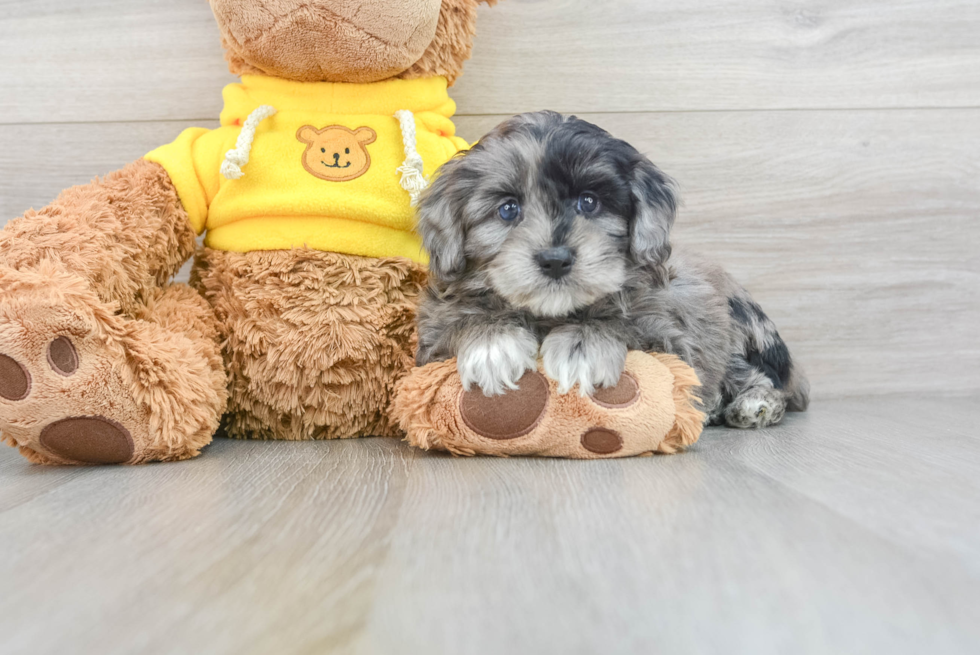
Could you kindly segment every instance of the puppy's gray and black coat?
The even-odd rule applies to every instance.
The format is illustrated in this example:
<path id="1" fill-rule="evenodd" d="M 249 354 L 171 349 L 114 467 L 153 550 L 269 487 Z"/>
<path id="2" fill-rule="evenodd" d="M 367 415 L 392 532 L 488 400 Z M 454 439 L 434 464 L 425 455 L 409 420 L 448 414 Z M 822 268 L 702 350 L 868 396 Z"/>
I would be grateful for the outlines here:
<path id="1" fill-rule="evenodd" d="M 786 409 L 803 411 L 808 404 L 808 386 L 773 324 L 743 288 L 718 266 L 671 252 L 670 233 L 677 205 L 672 182 L 636 149 L 589 122 L 547 111 L 515 116 L 488 133 L 476 146 L 444 165 L 420 202 L 418 230 L 430 255 L 431 282 L 419 309 L 418 364 L 456 357 L 464 387 L 478 386 L 489 395 L 513 388 L 526 370 L 534 368 L 540 351 L 546 371 L 565 393 L 578 383 L 582 394 L 618 383 L 628 349 L 675 353 L 695 368 L 700 378 L 702 402 L 711 422 L 741 427 L 760 427 L 780 421 Z"/>

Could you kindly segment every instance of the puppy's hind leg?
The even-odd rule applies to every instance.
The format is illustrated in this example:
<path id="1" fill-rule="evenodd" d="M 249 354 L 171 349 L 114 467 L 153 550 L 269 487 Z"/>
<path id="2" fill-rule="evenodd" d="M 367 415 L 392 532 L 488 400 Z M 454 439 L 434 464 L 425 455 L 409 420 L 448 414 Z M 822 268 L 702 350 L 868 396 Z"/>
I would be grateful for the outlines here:
<path id="1" fill-rule="evenodd" d="M 761 428 L 776 424 L 781 421 L 786 410 L 786 402 L 784 393 L 774 387 L 772 380 L 743 357 L 735 355 L 731 362 L 725 378 L 726 397 L 731 399 L 725 406 L 723 411 L 724 423 L 732 427 L 741 428 Z"/>
<path id="2" fill-rule="evenodd" d="M 802 372 L 795 364 L 785 343 L 777 332 L 775 326 L 758 305 L 746 294 L 729 297 L 729 308 L 737 340 L 736 353 L 732 355 L 722 384 L 723 395 L 726 400 L 723 414 L 726 425 L 741 428 L 766 427 L 780 422 L 786 411 L 805 411 L 808 403 L 809 386 Z"/>

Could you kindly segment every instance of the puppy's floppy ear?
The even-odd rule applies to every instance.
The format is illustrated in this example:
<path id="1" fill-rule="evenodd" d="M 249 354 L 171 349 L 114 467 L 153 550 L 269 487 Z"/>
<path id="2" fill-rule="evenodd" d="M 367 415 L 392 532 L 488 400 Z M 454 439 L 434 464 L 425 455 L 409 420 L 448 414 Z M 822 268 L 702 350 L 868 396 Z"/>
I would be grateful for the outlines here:
<path id="1" fill-rule="evenodd" d="M 461 155 L 457 156 L 439 169 L 432 183 L 422 196 L 417 213 L 417 228 L 430 259 L 429 266 L 430 273 L 439 280 L 448 281 L 456 279 L 464 272 L 466 264 L 464 249 L 463 209 L 468 195 L 469 186 L 461 170 Z"/>
<path id="2" fill-rule="evenodd" d="M 651 162 L 643 156 L 639 156 L 634 163 L 631 184 L 631 190 L 634 207 L 633 212 L 633 220 L 630 227 L 630 250 L 634 259 L 642 265 L 655 266 L 662 265 L 671 255 L 670 232 L 675 218 L 677 202 L 673 181 L 663 173 Z"/>

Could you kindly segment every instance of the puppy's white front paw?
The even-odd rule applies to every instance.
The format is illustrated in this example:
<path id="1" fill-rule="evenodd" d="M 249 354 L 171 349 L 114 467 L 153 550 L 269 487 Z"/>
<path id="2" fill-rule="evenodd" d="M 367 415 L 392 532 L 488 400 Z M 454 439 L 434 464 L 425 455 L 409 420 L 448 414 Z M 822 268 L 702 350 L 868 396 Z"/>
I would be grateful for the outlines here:
<path id="1" fill-rule="evenodd" d="M 526 330 L 517 328 L 505 330 L 492 329 L 469 335 L 460 347 L 457 359 L 457 367 L 464 389 L 469 391 L 475 383 L 487 396 L 503 394 L 506 389 L 517 389 L 517 383 L 527 370 L 535 369 L 538 350 L 538 344 L 535 336 Z"/>
<path id="2" fill-rule="evenodd" d="M 626 345 L 613 338 L 575 326 L 564 326 L 552 330 L 543 342 L 541 348 L 545 372 L 558 383 L 559 393 L 565 394 L 578 384 L 581 396 L 591 395 L 598 387 L 611 387 L 617 384 L 624 370 L 627 351 Z"/>

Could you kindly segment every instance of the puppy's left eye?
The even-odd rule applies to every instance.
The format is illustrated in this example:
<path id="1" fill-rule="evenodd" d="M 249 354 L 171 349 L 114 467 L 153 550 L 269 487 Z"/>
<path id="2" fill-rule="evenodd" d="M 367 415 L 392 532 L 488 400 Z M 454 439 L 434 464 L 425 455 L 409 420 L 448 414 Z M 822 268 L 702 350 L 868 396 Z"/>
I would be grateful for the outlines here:
<path id="1" fill-rule="evenodd" d="M 578 201 L 578 210 L 583 214 L 588 215 L 596 213 L 600 206 L 600 202 L 597 196 L 590 192 L 585 192 L 580 195 Z"/>
<path id="2" fill-rule="evenodd" d="M 515 221 L 520 215 L 520 206 L 516 199 L 508 199 L 498 207 L 498 213 L 501 219 L 507 222 Z"/>

